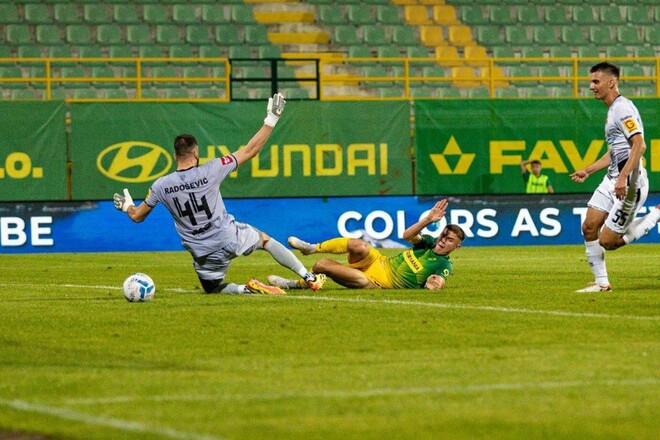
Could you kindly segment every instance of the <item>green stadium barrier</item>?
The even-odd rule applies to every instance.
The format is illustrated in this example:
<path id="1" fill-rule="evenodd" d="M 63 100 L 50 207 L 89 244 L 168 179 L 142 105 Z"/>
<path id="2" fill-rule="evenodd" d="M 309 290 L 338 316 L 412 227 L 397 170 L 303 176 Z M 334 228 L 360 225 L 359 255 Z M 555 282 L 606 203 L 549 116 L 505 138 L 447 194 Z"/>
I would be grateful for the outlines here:
<path id="1" fill-rule="evenodd" d="M 412 194 L 412 168 L 409 109 L 409 102 L 329 102 L 292 102 L 259 156 L 230 175 L 221 186 L 223 195 L 230 198 L 261 197 L 408 195 Z M 143 198 L 155 179 L 175 169 L 172 144 L 175 136 L 182 133 L 195 134 L 200 146 L 200 162 L 216 157 L 223 157 L 246 143 L 259 128 L 265 115 L 265 102 L 234 102 L 230 104 L 178 103 L 72 103 L 71 149 L 72 153 L 72 200 L 92 200 L 107 199 L 124 187 L 130 188 L 135 198 Z"/>
<path id="2" fill-rule="evenodd" d="M 64 200 L 68 199 L 67 186 L 67 141 L 65 127 L 65 104 L 61 102 L 0 102 L 0 124 L 2 131 L 0 138 L 0 201 L 31 201 Z"/>
<path id="3" fill-rule="evenodd" d="M 608 151 L 604 138 L 604 126 L 607 108 L 601 101 L 592 100 L 457 100 L 453 101 L 415 101 L 414 106 L 415 119 L 416 191 L 417 195 L 448 194 L 508 194 L 523 193 L 525 188 L 518 163 L 523 159 L 536 158 L 542 161 L 544 174 L 548 175 L 556 192 L 565 193 L 591 192 L 600 182 L 604 172 L 594 175 L 581 185 L 573 183 L 569 177 L 570 173 L 591 163 Z M 645 156 L 651 191 L 660 191 L 660 107 L 657 99 L 638 99 L 634 101 L 643 119 L 647 148 Z"/>

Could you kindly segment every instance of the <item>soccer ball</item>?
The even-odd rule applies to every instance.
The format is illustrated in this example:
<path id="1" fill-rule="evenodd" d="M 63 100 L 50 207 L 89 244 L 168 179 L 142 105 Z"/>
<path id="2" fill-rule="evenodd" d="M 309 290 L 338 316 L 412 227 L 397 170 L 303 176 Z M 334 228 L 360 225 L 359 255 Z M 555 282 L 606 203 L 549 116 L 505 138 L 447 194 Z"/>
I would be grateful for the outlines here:
<path id="1" fill-rule="evenodd" d="M 136 273 L 130 276 L 123 282 L 123 293 L 126 299 L 130 302 L 143 302 L 150 301 L 153 297 L 155 293 L 155 285 L 152 279 L 148 275 L 141 273 Z"/>

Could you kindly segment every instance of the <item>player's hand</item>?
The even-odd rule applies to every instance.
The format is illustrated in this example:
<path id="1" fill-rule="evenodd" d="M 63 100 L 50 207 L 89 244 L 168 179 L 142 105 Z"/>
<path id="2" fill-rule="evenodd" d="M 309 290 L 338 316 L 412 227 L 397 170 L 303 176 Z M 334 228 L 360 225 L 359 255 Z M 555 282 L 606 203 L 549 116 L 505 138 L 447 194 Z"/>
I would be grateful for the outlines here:
<path id="1" fill-rule="evenodd" d="M 425 288 L 429 290 L 439 290 L 443 288 L 445 284 L 445 279 L 440 276 L 436 274 L 433 274 L 428 277 L 426 282 L 425 284 Z"/>
<path id="2" fill-rule="evenodd" d="M 589 176 L 589 174 L 583 169 L 584 170 L 580 170 L 573 172 L 575 173 L 570 174 L 570 177 L 573 182 L 579 183 L 583 183 Z"/>
<path id="3" fill-rule="evenodd" d="M 114 204 L 115 208 L 124 212 L 127 212 L 129 207 L 134 205 L 133 200 L 127 188 L 123 190 L 123 195 L 116 193 L 114 195 Z"/>
<path id="4" fill-rule="evenodd" d="M 440 220 L 445 216 L 446 210 L 448 206 L 448 203 L 446 199 L 442 199 L 434 205 L 427 216 L 427 220 L 430 222 L 436 222 Z"/>
<path id="5" fill-rule="evenodd" d="M 614 188 L 615 193 L 616 197 L 620 200 L 624 199 L 625 196 L 627 191 L 627 179 L 622 177 L 620 174 L 615 183 Z"/>
<path id="6" fill-rule="evenodd" d="M 274 127 L 282 114 L 286 103 L 284 97 L 281 93 L 277 93 L 271 98 L 269 98 L 267 108 L 267 115 L 264 120 L 264 124 L 269 126 Z"/>

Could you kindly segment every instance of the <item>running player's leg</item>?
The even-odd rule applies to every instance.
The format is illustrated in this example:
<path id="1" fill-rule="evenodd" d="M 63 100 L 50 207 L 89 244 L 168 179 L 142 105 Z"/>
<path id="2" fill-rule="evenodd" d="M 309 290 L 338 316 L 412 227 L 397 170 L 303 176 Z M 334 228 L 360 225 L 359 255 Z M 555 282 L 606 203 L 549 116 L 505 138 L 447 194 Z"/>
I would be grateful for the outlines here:
<path id="1" fill-rule="evenodd" d="M 288 243 L 291 247 L 300 251 L 305 255 L 309 255 L 315 253 L 321 253 L 342 254 L 348 252 L 348 243 L 350 239 L 341 237 L 335 238 L 318 243 L 309 243 L 297 237 L 292 236 L 288 238 Z"/>
<path id="2" fill-rule="evenodd" d="M 244 285 L 240 285 L 233 283 L 225 283 L 223 282 L 230 264 L 231 259 L 224 249 L 211 254 L 197 258 L 193 258 L 193 266 L 197 274 L 203 289 L 207 293 L 243 294 L 252 292 Z"/>
<path id="3" fill-rule="evenodd" d="M 648 186 L 646 182 L 645 175 L 642 175 L 640 185 L 635 185 L 631 184 L 625 198 L 621 200 L 616 201 L 607 218 L 599 238 L 600 244 L 607 250 L 615 250 L 627 244 L 625 236 L 628 231 L 633 229 L 628 239 L 632 238 L 636 239 L 648 232 L 657 222 L 658 217 L 657 210 L 653 209 L 647 216 L 637 220 L 635 219 L 636 215 L 646 201 L 648 193 Z"/>
<path id="4" fill-rule="evenodd" d="M 585 253 L 592 272 L 594 276 L 594 282 L 585 288 L 577 291 L 579 292 L 585 292 L 606 290 L 611 289 L 608 277 L 605 260 L 605 249 L 599 244 L 599 232 L 607 217 L 608 213 L 589 206 L 585 220 L 582 225 L 582 230 L 585 242 Z"/>

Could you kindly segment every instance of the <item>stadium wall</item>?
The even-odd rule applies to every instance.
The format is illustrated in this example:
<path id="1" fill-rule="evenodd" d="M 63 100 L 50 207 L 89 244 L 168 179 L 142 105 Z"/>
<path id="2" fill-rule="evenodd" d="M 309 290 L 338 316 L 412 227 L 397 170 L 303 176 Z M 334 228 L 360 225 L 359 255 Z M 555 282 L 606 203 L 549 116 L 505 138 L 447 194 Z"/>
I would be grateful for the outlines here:
<path id="1" fill-rule="evenodd" d="M 147 251 L 183 250 L 171 217 L 162 205 L 157 206 L 145 223 L 134 224 L 109 201 L 96 202 L 52 202 L 0 203 L 0 252 L 8 253 Z M 406 245 L 401 238 L 405 228 L 424 216 L 436 201 L 435 197 L 389 196 L 366 197 L 226 199 L 227 210 L 239 220 L 250 223 L 284 243 L 289 235 L 297 235 L 313 242 L 338 236 L 365 238 L 380 247 L 397 247 Z M 448 221 L 462 226 L 468 236 L 463 246 L 583 244 L 580 225 L 585 214 L 588 195 L 527 196 L 473 196 L 449 197 L 450 208 L 445 218 L 438 226 L 425 232 L 436 236 Z M 656 227 L 639 242 L 660 243 L 660 227 Z M 660 193 L 652 193 L 639 215 L 660 203 Z"/>
<path id="2" fill-rule="evenodd" d="M 353 102 L 292 102 L 265 149 L 256 160 L 236 171 L 223 184 L 223 195 L 228 198 L 448 195 L 523 193 L 524 187 L 518 163 L 530 157 L 541 159 L 557 193 L 590 193 L 601 180 L 594 177 L 581 186 L 571 182 L 567 175 L 596 159 L 607 150 L 602 137 L 606 107 L 597 100 L 476 100 Z M 265 110 L 262 102 L 202 103 L 114 103 L 0 102 L 0 123 L 3 128 L 0 140 L 0 201 L 73 201 L 108 200 L 115 191 L 127 186 L 136 196 L 144 195 L 155 178 L 175 169 L 170 145 L 175 134 L 188 133 L 198 136 L 201 161 L 227 154 L 245 144 L 260 125 Z M 660 99 L 638 99 L 636 103 L 644 120 L 647 145 L 645 159 L 652 191 L 660 191 Z"/>

